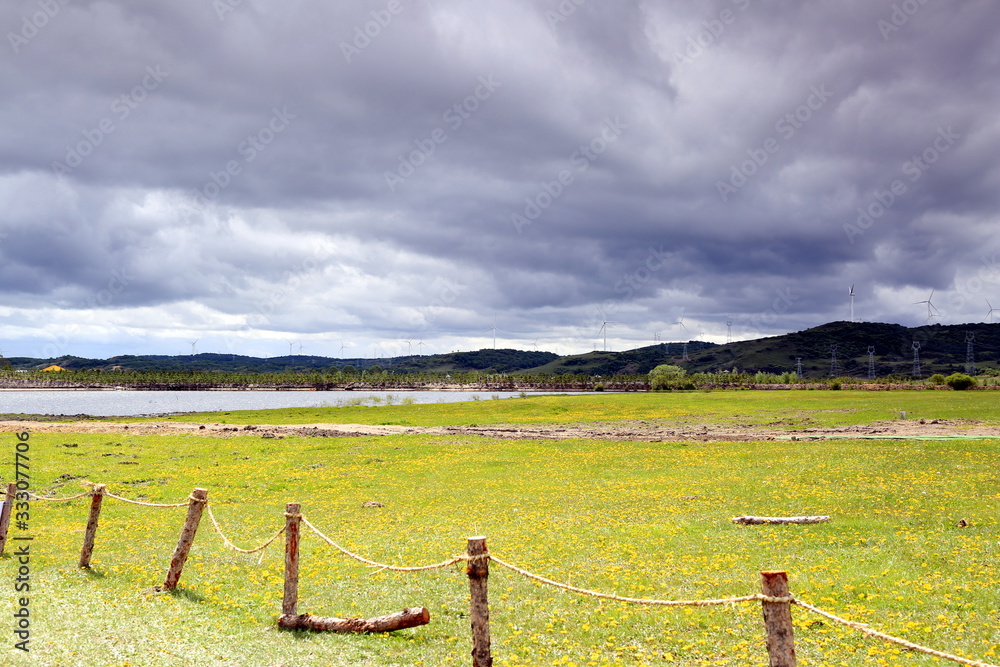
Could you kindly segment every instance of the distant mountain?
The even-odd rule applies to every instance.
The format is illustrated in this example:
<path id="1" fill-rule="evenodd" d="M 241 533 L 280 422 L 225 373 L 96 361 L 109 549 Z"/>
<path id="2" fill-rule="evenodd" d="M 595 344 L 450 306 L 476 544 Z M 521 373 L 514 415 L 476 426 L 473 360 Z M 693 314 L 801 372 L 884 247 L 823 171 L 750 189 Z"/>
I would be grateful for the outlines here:
<path id="1" fill-rule="evenodd" d="M 801 358 L 804 377 L 814 378 L 828 377 L 831 373 L 832 347 L 836 345 L 837 375 L 852 377 L 868 377 L 868 347 L 873 348 L 876 376 L 910 375 L 913 369 L 914 343 L 919 343 L 919 357 L 922 375 L 926 377 L 934 373 L 950 374 L 964 371 L 967 351 L 966 334 L 974 334 L 973 347 L 976 366 L 980 369 L 995 368 L 1000 357 L 1000 324 L 931 325 L 912 328 L 891 324 L 838 321 L 786 335 L 738 342 L 691 354 L 691 360 L 681 365 L 691 372 L 737 368 L 741 370 L 779 373 L 796 370 L 796 360 Z"/>
<path id="2" fill-rule="evenodd" d="M 358 370 L 366 370 L 377 366 L 385 370 L 402 373 L 413 372 L 445 373 L 478 371 L 498 373 L 510 373 L 541 365 L 558 358 L 555 353 L 521 351 L 509 349 L 486 349 L 477 351 L 423 356 L 411 356 L 380 359 L 346 359 L 301 355 L 267 358 L 260 358 L 228 354 L 205 353 L 171 356 L 165 355 L 117 356 L 104 360 L 68 356 L 46 359 L 15 357 L 6 359 L 14 369 L 40 370 L 54 364 L 68 370 L 135 371 L 179 371 L 252 373 L 329 372 L 350 366 Z"/>
<path id="3" fill-rule="evenodd" d="M 547 352 L 494 349 L 431 355 L 411 355 L 381 359 L 346 359 L 301 355 L 267 358 L 225 354 L 118 356 L 103 360 L 68 356 L 44 359 L 17 357 L 0 360 L 0 365 L 8 361 L 13 368 L 39 370 L 53 364 L 72 370 L 88 369 L 138 371 L 210 371 L 245 373 L 330 372 L 349 366 L 361 371 L 377 366 L 394 373 L 502 373 L 605 376 L 646 374 L 658 364 L 680 365 L 692 373 L 737 369 L 741 371 L 779 373 L 795 371 L 797 359 L 801 359 L 805 378 L 829 377 L 831 370 L 832 346 L 836 346 L 837 372 L 841 376 L 867 377 L 869 347 L 874 349 L 876 375 L 910 375 L 913 369 L 914 343 L 918 343 L 922 376 L 965 371 L 967 335 L 974 335 L 973 346 L 976 367 L 997 369 L 1000 358 L 1000 324 L 931 325 L 911 328 L 893 324 L 836 322 L 794 333 L 722 345 L 701 341 L 687 341 L 687 361 L 684 357 L 684 343 L 666 342 L 622 352 L 590 352 L 582 355 L 560 356 Z"/>

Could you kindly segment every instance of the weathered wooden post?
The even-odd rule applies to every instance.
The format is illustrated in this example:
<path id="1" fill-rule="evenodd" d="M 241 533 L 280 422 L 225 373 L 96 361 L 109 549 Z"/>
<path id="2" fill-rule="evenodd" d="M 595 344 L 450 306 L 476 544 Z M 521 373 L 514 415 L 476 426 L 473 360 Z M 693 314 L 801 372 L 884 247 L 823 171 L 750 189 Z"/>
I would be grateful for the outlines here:
<path id="1" fill-rule="evenodd" d="M 762 601 L 763 613 L 766 635 L 766 643 L 769 659 L 769 667 L 796 667 L 797 663 L 795 653 L 790 602 L 776 602 Z M 775 598 L 790 598 L 787 573 L 783 571 L 762 571 L 762 595 Z"/>
<path id="2" fill-rule="evenodd" d="M 485 537 L 478 536 L 468 538 L 467 547 L 467 555 L 470 559 L 467 564 L 467 574 L 470 582 L 471 604 L 471 624 L 473 640 L 473 667 L 492 667 L 491 645 L 489 623 L 489 614 L 487 584 L 489 573 L 489 555 Z"/>
<path id="3" fill-rule="evenodd" d="M 2 510 L 0 510 L 0 555 L 4 550 L 7 538 L 12 510 L 16 492 L 16 483 L 11 482 L 7 486 L 5 496 L 3 501 Z"/>
<path id="4" fill-rule="evenodd" d="M 301 515 L 300 510 L 300 503 L 286 503 L 285 552 L 285 575 L 282 608 L 282 617 L 297 617 L 298 578 L 299 574 L 299 548 Z"/>
<path id="5" fill-rule="evenodd" d="M 207 490 L 202 488 L 195 488 L 191 495 L 189 503 L 187 516 L 165 580 L 160 590 L 171 591 L 176 589 L 179 580 L 186 560 L 193 542 L 207 499 Z"/>
<path id="6" fill-rule="evenodd" d="M 106 488 L 105 484 L 97 484 L 93 487 L 90 511 L 84 537 L 84 543 L 81 552 L 79 563 L 79 568 L 90 568 L 90 562 L 94 546 L 95 537 L 101 508 L 103 499 L 103 495 Z"/>

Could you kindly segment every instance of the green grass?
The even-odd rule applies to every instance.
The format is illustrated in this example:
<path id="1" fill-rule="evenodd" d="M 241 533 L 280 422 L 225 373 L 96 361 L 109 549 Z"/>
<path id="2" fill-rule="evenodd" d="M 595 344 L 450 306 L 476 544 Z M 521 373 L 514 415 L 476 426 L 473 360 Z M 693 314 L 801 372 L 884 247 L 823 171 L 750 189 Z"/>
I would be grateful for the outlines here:
<path id="1" fill-rule="evenodd" d="M 341 423 L 408 425 L 412 426 L 594 423 L 639 420 L 668 424 L 689 423 L 760 426 L 766 425 L 793 430 L 810 427 L 839 426 L 870 423 L 877 420 L 895 420 L 903 410 L 909 419 L 976 419 L 995 424 L 1000 422 L 1000 413 L 996 408 L 998 394 L 991 391 L 965 392 L 917 390 L 895 391 L 734 391 L 639 393 L 561 396 L 544 395 L 519 398 L 452 403 L 366 407 L 357 406 L 179 414 L 167 417 L 166 421 L 255 424 L 280 424 Z M 119 421 L 149 421 L 149 418 L 127 418 Z"/>
<path id="2" fill-rule="evenodd" d="M 787 569 L 794 594 L 822 608 L 934 647 L 994 662 L 1000 649 L 1000 620 L 997 616 L 1000 472 L 997 441 L 910 442 L 858 440 L 739 443 L 657 443 L 584 440 L 520 441 L 448 436 L 282 439 L 39 433 L 31 436 L 32 481 L 38 492 L 64 496 L 78 491 L 77 476 L 108 484 L 112 493 L 155 502 L 181 502 L 196 485 L 207 488 L 214 513 L 231 539 L 243 547 L 260 544 L 283 524 L 285 502 L 302 502 L 304 514 L 344 547 L 381 562 L 408 565 L 434 563 L 463 551 L 467 536 L 483 534 L 495 555 L 547 577 L 621 595 L 675 599 L 742 595 L 758 591 L 760 569 Z M 76 569 L 88 500 L 65 503 L 32 502 L 32 653 L 26 656 L 5 646 L 7 665 L 249 665 L 468 665 L 468 583 L 460 567 L 419 574 L 375 572 L 340 555 L 308 533 L 303 540 L 300 611 L 329 616 L 373 616 L 420 604 L 431 609 L 431 624 L 385 636 L 354 636 L 280 632 L 272 624 L 280 607 L 282 564 L 280 540 L 259 559 L 227 551 L 205 517 L 176 595 L 154 594 L 150 589 L 162 581 L 183 520 L 184 509 L 152 509 L 105 500 L 91 572 Z M 585 598 L 540 586 L 493 565 L 489 584 L 495 665 L 745 665 L 765 662 L 759 605 L 701 609 L 643 607 Z M 722 394 L 537 398 L 464 404 L 480 422 L 518 418 L 555 423 L 585 411 L 593 418 L 652 418 L 657 401 L 689 419 L 749 421 L 799 413 L 840 425 L 901 408 L 926 417 L 987 417 L 990 407 L 975 394 L 912 392 L 895 395 L 901 404 L 866 404 L 849 392 L 772 393 L 772 412 L 750 392 Z M 933 663 L 794 609 L 800 665 L 929 665 Z M 832 522 L 810 526 L 735 526 L 729 518 L 738 515 L 831 514 Z M 348 409 L 377 421 L 401 410 L 425 424 L 457 405 Z M 0 563 L 0 585 L 12 586 L 16 564 L 7 556 Z M 362 508 L 368 500 L 384 503 L 383 508 Z M 13 453 L 14 436 L 0 435 Z"/>

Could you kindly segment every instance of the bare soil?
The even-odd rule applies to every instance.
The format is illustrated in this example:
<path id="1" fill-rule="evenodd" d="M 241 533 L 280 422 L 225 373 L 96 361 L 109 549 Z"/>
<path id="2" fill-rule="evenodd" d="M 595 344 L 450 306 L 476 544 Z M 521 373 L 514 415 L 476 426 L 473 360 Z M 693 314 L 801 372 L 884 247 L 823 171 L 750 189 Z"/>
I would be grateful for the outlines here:
<path id="1" fill-rule="evenodd" d="M 245 425 L 152 421 L 127 424 L 101 421 L 51 422 L 15 420 L 0 421 L 0 432 L 26 431 L 37 433 L 101 433 L 155 435 L 192 434 L 231 437 L 247 436 L 269 438 L 281 438 L 290 436 L 327 437 L 363 436 L 386 436 L 406 434 L 461 435 L 516 439 L 561 439 L 580 438 L 609 440 L 660 441 L 754 441 L 792 438 L 803 440 L 835 438 L 903 438 L 963 436 L 1000 437 L 1000 426 L 989 426 L 974 420 L 921 420 L 878 421 L 872 424 L 827 428 L 782 429 L 762 427 L 703 424 L 664 425 L 641 421 L 610 424 L 451 426 L 432 427 L 320 423 L 305 425 Z"/>

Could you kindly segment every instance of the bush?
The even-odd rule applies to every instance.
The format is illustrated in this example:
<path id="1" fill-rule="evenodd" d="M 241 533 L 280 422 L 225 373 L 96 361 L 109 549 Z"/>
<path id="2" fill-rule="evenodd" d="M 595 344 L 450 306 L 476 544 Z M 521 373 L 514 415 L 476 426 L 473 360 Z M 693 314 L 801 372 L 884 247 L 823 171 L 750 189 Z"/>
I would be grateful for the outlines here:
<path id="1" fill-rule="evenodd" d="M 686 370 L 678 366 L 663 364 L 655 367 L 648 375 L 651 390 L 670 389 L 686 375 Z"/>
<path id="2" fill-rule="evenodd" d="M 938 373 L 931 376 L 928 381 L 933 385 L 937 385 L 939 386 L 945 384 L 946 380 L 945 375 Z"/>
<path id="3" fill-rule="evenodd" d="M 977 385 L 976 379 L 966 374 L 960 373 L 954 373 L 943 380 L 944 382 L 954 390 L 965 390 Z"/>

